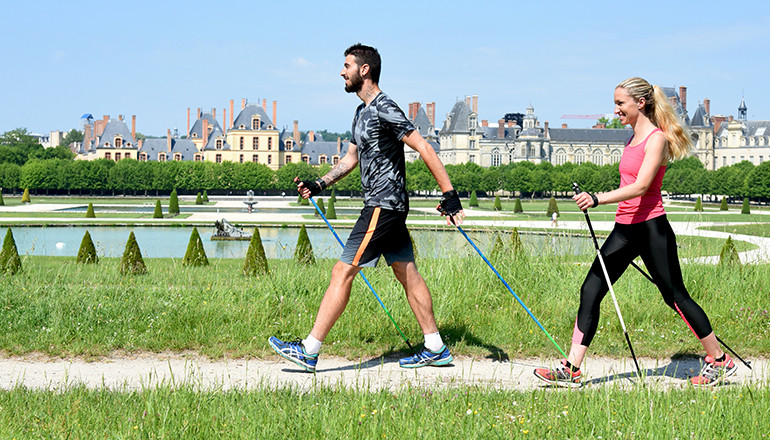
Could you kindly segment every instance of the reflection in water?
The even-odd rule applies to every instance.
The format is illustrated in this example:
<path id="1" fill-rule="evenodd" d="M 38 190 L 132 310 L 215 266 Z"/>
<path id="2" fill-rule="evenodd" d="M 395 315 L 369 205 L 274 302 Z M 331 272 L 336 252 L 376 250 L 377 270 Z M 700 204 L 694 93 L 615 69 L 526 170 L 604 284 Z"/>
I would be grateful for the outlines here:
<path id="1" fill-rule="evenodd" d="M 100 257 L 121 257 L 129 234 L 133 230 L 144 258 L 183 258 L 192 231 L 191 227 L 13 227 L 12 230 L 20 255 L 76 256 L 85 231 L 89 231 Z M 414 230 L 412 234 L 420 255 L 427 257 L 461 256 L 476 254 L 458 231 L 438 231 Z M 582 237 L 574 237 L 521 234 L 522 243 L 532 252 L 571 255 L 584 254 L 592 249 L 591 241 Z M 259 231 L 267 257 L 273 259 L 292 259 L 299 232 L 299 228 L 260 227 Z M 198 228 L 208 258 L 244 258 L 249 245 L 249 241 L 210 241 L 214 228 Z M 341 247 L 327 228 L 308 228 L 307 230 L 316 258 L 339 258 Z M 489 253 L 495 233 L 479 232 L 469 232 L 469 236 L 484 253 Z M 335 229 L 344 243 L 351 229 Z M 4 239 L 6 230 L 0 230 L 0 240 Z M 254 232 L 247 227 L 247 232 Z"/>

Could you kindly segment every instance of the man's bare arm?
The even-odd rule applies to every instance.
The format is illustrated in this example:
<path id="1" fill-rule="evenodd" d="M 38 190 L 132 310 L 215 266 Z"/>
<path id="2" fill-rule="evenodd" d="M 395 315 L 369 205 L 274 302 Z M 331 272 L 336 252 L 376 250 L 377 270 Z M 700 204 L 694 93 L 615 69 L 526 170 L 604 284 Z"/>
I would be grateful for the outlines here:
<path id="1" fill-rule="evenodd" d="M 332 168 L 327 174 L 320 178 L 325 182 L 326 186 L 330 186 L 343 178 L 351 172 L 356 167 L 358 163 L 357 148 L 355 144 L 349 142 L 348 150 L 345 156 L 335 165 Z"/>

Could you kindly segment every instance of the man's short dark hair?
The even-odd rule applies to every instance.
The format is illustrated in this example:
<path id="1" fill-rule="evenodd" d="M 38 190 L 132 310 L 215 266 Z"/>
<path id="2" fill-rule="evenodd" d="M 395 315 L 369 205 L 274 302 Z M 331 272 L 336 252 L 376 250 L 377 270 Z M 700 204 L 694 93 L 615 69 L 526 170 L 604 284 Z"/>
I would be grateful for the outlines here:
<path id="1" fill-rule="evenodd" d="M 381 59 L 377 50 L 373 47 L 364 45 L 360 43 L 356 43 L 345 50 L 344 54 L 345 56 L 352 55 L 355 57 L 356 61 L 359 66 L 366 64 L 368 64 L 370 68 L 370 76 L 372 81 L 376 84 L 378 84 L 381 70 Z"/>

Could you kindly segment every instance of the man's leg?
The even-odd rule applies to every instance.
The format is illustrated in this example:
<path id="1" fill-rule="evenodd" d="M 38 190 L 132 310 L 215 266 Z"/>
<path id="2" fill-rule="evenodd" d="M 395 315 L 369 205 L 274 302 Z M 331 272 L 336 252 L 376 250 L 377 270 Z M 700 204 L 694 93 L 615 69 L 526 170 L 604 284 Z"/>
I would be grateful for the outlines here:
<path id="1" fill-rule="evenodd" d="M 397 279 L 403 286 L 410 306 L 424 334 L 426 335 L 438 332 L 438 328 L 435 321 L 432 304 L 432 298 L 426 283 L 418 271 L 414 262 L 394 262 L 391 267 Z"/>
<path id="2" fill-rule="evenodd" d="M 321 302 L 315 322 L 310 334 L 319 341 L 323 341 L 346 307 L 349 300 L 352 283 L 361 268 L 339 261 L 333 267 L 330 283 Z"/>

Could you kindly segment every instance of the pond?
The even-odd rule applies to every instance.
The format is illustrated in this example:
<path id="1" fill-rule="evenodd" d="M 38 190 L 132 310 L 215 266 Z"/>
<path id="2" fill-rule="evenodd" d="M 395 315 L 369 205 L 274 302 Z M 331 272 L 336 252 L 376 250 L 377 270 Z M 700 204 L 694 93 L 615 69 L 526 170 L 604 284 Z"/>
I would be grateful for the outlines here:
<path id="1" fill-rule="evenodd" d="M 20 255 L 59 256 L 76 256 L 86 229 L 90 233 L 100 257 L 121 257 L 130 232 L 134 232 L 143 256 L 147 258 L 183 258 L 193 227 L 164 227 L 158 226 L 124 227 L 97 226 L 91 227 L 11 227 Z M 475 252 L 462 235 L 457 231 L 413 230 L 412 235 L 420 256 L 440 258 L 449 255 L 469 255 Z M 586 255 L 592 252 L 592 244 L 588 238 L 522 234 L 521 241 L 530 252 L 538 253 L 545 252 L 566 255 Z M 260 227 L 259 231 L 267 257 L 273 259 L 292 259 L 299 233 L 299 228 L 277 227 Z M 249 245 L 249 241 L 210 241 L 213 228 L 198 228 L 208 258 L 244 258 Z M 316 258 L 338 258 L 342 248 L 329 230 L 325 228 L 307 228 L 307 230 Z M 469 232 L 469 236 L 485 254 L 490 251 L 494 233 L 484 232 Z M 344 243 L 351 229 L 335 228 Z M 7 229 L 1 229 L 0 240 L 4 239 Z M 246 228 L 247 232 L 253 232 L 252 228 Z"/>
<path id="2" fill-rule="evenodd" d="M 95 214 L 120 213 L 153 213 L 155 208 L 155 204 L 146 204 L 142 205 L 95 205 L 94 210 Z M 193 205 L 180 205 L 180 213 L 202 212 L 233 213 L 244 213 L 248 212 L 245 203 L 243 207 L 222 207 Z M 260 207 L 258 204 L 254 206 L 253 213 L 286 213 L 288 208 L 282 207 Z M 290 208 L 292 214 L 299 214 L 304 215 L 311 214 L 315 214 L 315 209 L 312 205 L 305 207 L 296 207 Z M 360 214 L 361 208 L 338 207 L 334 210 L 340 215 L 356 215 Z M 57 212 L 68 212 L 83 213 L 87 212 L 87 205 L 58 209 Z M 168 211 L 168 207 L 164 206 L 162 210 L 166 214 Z"/>

